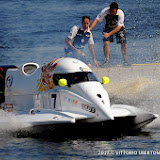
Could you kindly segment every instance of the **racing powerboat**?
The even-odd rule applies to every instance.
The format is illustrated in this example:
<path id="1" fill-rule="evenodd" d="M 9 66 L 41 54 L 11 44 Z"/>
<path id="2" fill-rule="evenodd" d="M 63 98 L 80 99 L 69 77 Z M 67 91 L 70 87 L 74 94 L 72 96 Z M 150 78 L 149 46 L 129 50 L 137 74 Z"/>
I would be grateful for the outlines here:
<path id="1" fill-rule="evenodd" d="M 61 58 L 55 59 L 47 64 L 40 66 L 36 63 L 27 63 L 20 67 L 12 65 L 0 65 L 0 107 L 6 114 L 15 113 L 20 122 L 24 122 L 33 127 L 39 126 L 44 127 L 48 126 L 65 125 L 91 126 L 93 127 L 98 126 L 105 127 L 108 131 L 112 128 L 117 129 L 121 128 L 135 130 L 144 127 L 158 117 L 158 115 L 143 110 L 137 107 L 121 104 L 117 104 L 111 105 L 108 93 L 102 86 L 110 81 L 108 77 L 103 77 L 101 83 L 96 77 L 90 68 L 84 63 L 77 59 L 66 57 L 68 58 Z"/>

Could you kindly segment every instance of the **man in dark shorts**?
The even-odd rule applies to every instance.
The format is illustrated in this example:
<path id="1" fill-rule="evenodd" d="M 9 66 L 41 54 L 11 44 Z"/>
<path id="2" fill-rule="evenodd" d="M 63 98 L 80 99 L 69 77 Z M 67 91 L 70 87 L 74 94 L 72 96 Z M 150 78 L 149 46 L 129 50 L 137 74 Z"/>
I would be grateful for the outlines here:
<path id="1" fill-rule="evenodd" d="M 96 58 L 95 54 L 94 47 L 93 48 L 94 42 L 93 37 L 91 31 L 89 29 L 90 21 L 90 17 L 88 16 L 83 16 L 82 18 L 81 25 L 74 25 L 71 29 L 69 34 L 65 41 L 66 46 L 65 47 L 64 52 L 65 50 L 65 56 L 68 57 L 73 57 L 78 59 L 82 61 L 87 64 L 88 64 L 89 67 L 91 67 L 91 64 L 89 59 L 84 55 L 83 51 L 84 47 L 88 44 L 89 49 L 92 56 L 93 58 L 94 64 L 97 68 L 99 66 L 97 61 Z"/>
<path id="2" fill-rule="evenodd" d="M 118 44 L 121 44 L 122 53 L 124 61 L 124 65 L 130 65 L 130 64 L 127 60 L 128 47 L 127 47 L 125 31 L 124 22 L 124 12 L 120 9 L 118 9 L 118 5 L 116 2 L 112 2 L 110 5 L 110 7 L 104 8 L 97 16 L 92 23 L 90 27 L 90 31 L 98 22 L 100 22 L 104 19 L 105 19 L 104 23 L 103 32 L 104 53 L 106 60 L 106 61 L 103 66 L 108 66 L 109 62 L 109 58 L 110 48 L 109 46 L 110 42 L 113 42 L 113 35 L 115 35 Z"/>

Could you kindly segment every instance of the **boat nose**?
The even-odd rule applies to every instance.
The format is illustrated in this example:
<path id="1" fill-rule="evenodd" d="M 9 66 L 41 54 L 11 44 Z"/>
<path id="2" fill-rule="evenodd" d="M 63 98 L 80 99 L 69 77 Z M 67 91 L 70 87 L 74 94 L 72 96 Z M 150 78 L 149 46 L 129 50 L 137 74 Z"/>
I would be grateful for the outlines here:
<path id="1" fill-rule="evenodd" d="M 109 120 L 114 120 L 114 118 L 111 112 L 109 112 L 108 111 L 107 116 Z"/>
<path id="2" fill-rule="evenodd" d="M 156 114 L 152 114 L 153 119 L 155 119 L 159 117 L 160 116 Z"/>
<path id="3" fill-rule="evenodd" d="M 114 118 L 112 114 L 111 109 L 110 107 L 103 104 L 102 104 L 98 106 L 100 107 L 99 108 L 102 114 L 103 116 L 104 114 L 104 120 L 114 120 Z"/>
<path id="4" fill-rule="evenodd" d="M 114 120 L 114 118 L 112 114 L 110 106 L 110 102 L 109 97 L 107 92 L 103 91 L 104 92 L 99 92 L 99 94 L 96 94 L 97 98 L 96 102 L 94 103 L 97 103 L 98 107 L 99 108 L 101 113 L 103 114 L 107 121 L 108 120 Z M 96 100 L 96 97 L 95 98 Z"/>

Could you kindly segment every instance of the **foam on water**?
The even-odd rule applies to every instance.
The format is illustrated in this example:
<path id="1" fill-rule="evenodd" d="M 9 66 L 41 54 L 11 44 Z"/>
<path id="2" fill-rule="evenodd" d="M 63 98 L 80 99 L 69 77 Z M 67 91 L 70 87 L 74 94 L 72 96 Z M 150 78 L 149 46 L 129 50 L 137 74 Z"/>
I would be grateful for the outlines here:
<path id="1" fill-rule="evenodd" d="M 21 118 L 17 117 L 17 115 L 13 113 L 4 112 L 2 109 L 0 112 L 1 121 L 0 122 L 0 134 L 13 133 L 19 131 L 17 132 L 22 131 L 29 131 L 29 127 L 31 127 L 31 125 L 27 123 L 26 123 L 24 119 L 19 119 Z"/>
<path id="2" fill-rule="evenodd" d="M 160 115 L 160 106 L 159 108 L 160 100 L 159 96 L 160 92 L 160 83 L 159 78 L 160 74 L 159 65 L 139 65 L 141 66 L 121 67 L 116 67 L 96 69 L 94 71 L 98 78 L 101 79 L 102 76 L 108 76 L 110 79 L 110 83 L 106 85 L 104 85 L 104 87 L 108 92 L 111 100 L 111 104 L 116 103 L 132 105 L 153 113 Z M 151 123 L 150 127 L 159 128 L 160 128 L 160 117 L 159 117 Z"/>

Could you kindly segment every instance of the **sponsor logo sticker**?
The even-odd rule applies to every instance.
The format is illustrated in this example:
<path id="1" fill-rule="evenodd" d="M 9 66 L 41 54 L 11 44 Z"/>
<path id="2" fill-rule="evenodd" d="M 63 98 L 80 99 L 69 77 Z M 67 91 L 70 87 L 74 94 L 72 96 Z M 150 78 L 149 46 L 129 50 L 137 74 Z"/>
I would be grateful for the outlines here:
<path id="1" fill-rule="evenodd" d="M 83 109 L 89 112 L 94 113 L 96 112 L 96 109 L 95 108 L 90 106 L 86 104 L 82 104 L 82 109 Z"/>
<path id="2" fill-rule="evenodd" d="M 12 85 L 13 83 L 13 77 L 12 76 L 8 76 L 6 80 L 6 85 L 9 89 Z"/>

